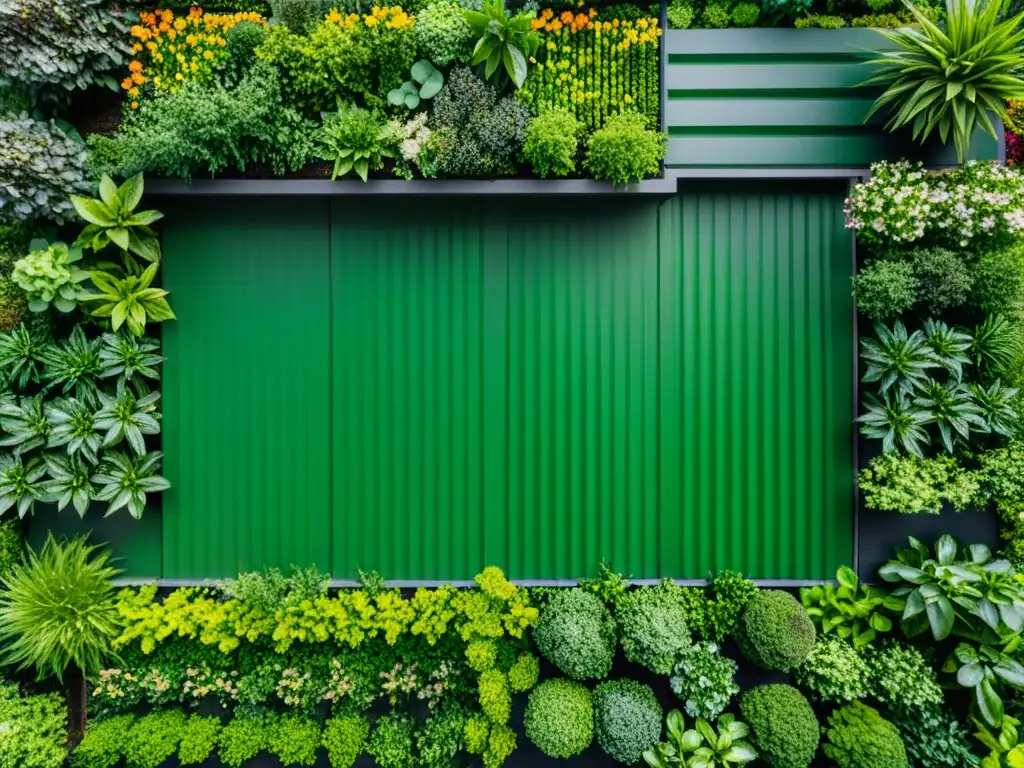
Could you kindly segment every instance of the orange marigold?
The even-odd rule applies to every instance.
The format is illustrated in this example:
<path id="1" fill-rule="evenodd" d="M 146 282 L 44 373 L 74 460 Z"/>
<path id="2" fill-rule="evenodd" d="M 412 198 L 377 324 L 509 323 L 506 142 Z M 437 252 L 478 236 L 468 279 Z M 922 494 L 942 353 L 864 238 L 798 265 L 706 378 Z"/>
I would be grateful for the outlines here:
<path id="1" fill-rule="evenodd" d="M 567 10 L 561 13 L 559 17 L 563 24 L 570 24 L 573 20 L 573 15 L 571 11 Z"/>
<path id="2" fill-rule="evenodd" d="M 132 60 L 129 64 L 128 68 L 130 72 L 134 73 L 138 73 L 142 71 L 143 67 L 142 62 L 137 60 Z"/>
<path id="3" fill-rule="evenodd" d="M 552 8 L 546 8 L 541 12 L 540 17 L 542 20 L 547 21 L 553 18 L 554 12 Z"/>
<path id="4" fill-rule="evenodd" d="M 121 89 L 127 90 L 132 87 L 132 78 L 125 78 L 121 83 Z"/>

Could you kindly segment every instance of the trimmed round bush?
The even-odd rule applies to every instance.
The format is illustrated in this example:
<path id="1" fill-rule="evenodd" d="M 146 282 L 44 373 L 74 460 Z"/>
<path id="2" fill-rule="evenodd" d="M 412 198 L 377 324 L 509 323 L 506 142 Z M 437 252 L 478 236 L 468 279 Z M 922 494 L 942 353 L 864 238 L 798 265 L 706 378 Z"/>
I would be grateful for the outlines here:
<path id="1" fill-rule="evenodd" d="M 854 291 L 859 311 L 875 322 L 887 322 L 913 307 L 917 300 L 919 285 L 912 265 L 908 262 L 877 259 L 866 265 L 853 280 Z"/>
<path id="2" fill-rule="evenodd" d="M 858 701 L 848 704 L 836 710 L 829 718 L 829 726 L 825 732 L 826 741 L 823 752 L 841 768 L 907 768 L 908 763 L 904 745 L 896 726 L 882 718 L 876 710 Z"/>
<path id="3" fill-rule="evenodd" d="M 552 109 L 531 120 L 527 128 L 523 154 L 534 170 L 542 179 L 551 176 L 567 176 L 575 171 L 581 125 L 574 115 L 565 109 Z"/>
<path id="4" fill-rule="evenodd" d="M 737 640 L 745 656 L 760 667 L 767 669 L 786 671 L 798 665 L 807 658 L 814 646 L 816 635 L 813 623 L 804 607 L 789 593 L 778 590 L 761 590 L 749 602 L 739 622 Z"/>
<path id="5" fill-rule="evenodd" d="M 660 739 L 662 728 L 662 709 L 650 687 L 631 680 L 620 680 L 603 683 L 597 686 L 593 694 L 594 725 L 597 741 L 605 752 L 618 762 L 630 765 L 640 762 L 645 751 L 654 747 Z"/>
<path id="6" fill-rule="evenodd" d="M 604 126 L 593 133 L 588 140 L 588 151 L 583 164 L 595 179 L 607 181 L 620 185 L 641 182 L 645 177 L 659 175 L 666 148 L 667 135 L 648 128 L 646 120 L 642 115 L 629 112 L 609 117 Z"/>
<path id="7" fill-rule="evenodd" d="M 733 680 L 738 668 L 735 661 L 722 655 L 715 643 L 698 643 L 683 652 L 674 668 L 670 682 L 673 692 L 683 701 L 686 713 L 692 717 L 701 717 L 711 721 L 716 719 L 739 691 L 739 687 Z"/>
<path id="8" fill-rule="evenodd" d="M 544 608 L 532 629 L 536 644 L 541 653 L 562 672 L 571 678 L 578 680 L 605 678 L 610 672 L 615 650 L 615 624 L 608 610 L 598 597 L 577 588 L 558 592 Z"/>
<path id="9" fill-rule="evenodd" d="M 593 742 L 594 722 L 594 711 L 591 693 L 580 684 L 564 679 L 547 680 L 537 687 L 530 695 L 524 718 L 525 735 L 543 752 L 550 757 L 568 758 L 583 752 Z"/>
<path id="10" fill-rule="evenodd" d="M 474 42 L 471 29 L 463 14 L 463 8 L 459 3 L 448 0 L 440 0 L 429 4 L 416 14 L 415 25 L 413 29 L 420 54 L 441 70 L 452 63 L 468 63 Z"/>
<path id="11" fill-rule="evenodd" d="M 616 603 L 616 616 L 623 649 L 628 660 L 646 667 L 657 674 L 670 674 L 679 655 L 690 646 L 690 638 L 685 619 L 685 609 L 680 589 L 673 585 L 641 588 L 629 593 Z"/>
<path id="12" fill-rule="evenodd" d="M 957 253 L 943 248 L 920 248 L 911 252 L 908 258 L 912 263 L 919 287 L 919 298 L 930 314 L 938 315 L 950 308 L 961 306 L 967 301 L 973 280 L 967 266 Z"/>
<path id="13" fill-rule="evenodd" d="M 998 314 L 1005 313 L 1019 301 L 1024 290 L 1024 254 L 1019 246 L 1017 247 L 987 251 L 981 254 L 971 268 L 973 283 L 969 299 L 971 305 L 987 314 Z"/>
<path id="14" fill-rule="evenodd" d="M 751 729 L 752 739 L 761 759 L 774 768 L 808 768 L 813 760 L 819 744 L 819 725 L 810 704 L 805 696 L 792 686 L 781 684 L 770 684 L 753 688 L 741 697 L 739 705 L 742 719 Z"/>

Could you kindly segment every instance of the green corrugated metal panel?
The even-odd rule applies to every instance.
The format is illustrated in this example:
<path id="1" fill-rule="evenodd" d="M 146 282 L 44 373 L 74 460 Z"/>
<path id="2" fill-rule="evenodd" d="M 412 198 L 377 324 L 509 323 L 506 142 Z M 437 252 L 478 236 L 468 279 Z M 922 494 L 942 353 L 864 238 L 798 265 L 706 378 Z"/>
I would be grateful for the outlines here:
<path id="1" fill-rule="evenodd" d="M 660 203 L 635 199 L 560 200 L 554 216 L 539 215 L 536 202 L 508 199 L 481 212 L 469 199 L 417 198 L 414 219 L 406 221 L 375 200 L 191 204 L 171 213 L 166 230 L 166 281 L 180 319 L 165 328 L 165 452 L 173 489 L 165 496 L 164 577 L 194 578 L 228 575 L 242 568 L 314 561 L 340 578 L 371 567 L 394 579 L 461 579 L 494 562 L 521 579 L 578 577 L 604 557 L 637 577 L 703 577 L 710 568 L 731 567 L 763 578 L 822 578 L 851 557 L 851 366 L 850 240 L 841 220 L 841 190 L 765 191 L 742 194 L 704 190 Z"/>
<path id="2" fill-rule="evenodd" d="M 663 213 L 663 252 L 677 254 L 677 260 L 662 259 L 662 330 L 677 342 L 666 346 L 662 364 L 662 507 L 682 510 L 675 532 L 677 572 L 695 575 L 726 566 L 763 578 L 823 578 L 850 559 L 852 548 L 852 486 L 851 425 L 852 375 L 851 239 L 843 230 L 842 195 L 812 189 L 794 192 L 792 186 L 743 193 L 714 187 L 683 195 L 667 203 Z"/>
<path id="3" fill-rule="evenodd" d="M 315 563 L 325 570 L 330 567 L 331 450 L 330 309 L 327 202 L 319 199 L 262 199 L 217 200 L 172 211 L 165 232 L 164 284 L 179 320 L 164 325 L 164 431 L 165 473 L 174 485 L 164 496 L 164 576 L 168 578 L 220 577 L 263 566 Z"/>

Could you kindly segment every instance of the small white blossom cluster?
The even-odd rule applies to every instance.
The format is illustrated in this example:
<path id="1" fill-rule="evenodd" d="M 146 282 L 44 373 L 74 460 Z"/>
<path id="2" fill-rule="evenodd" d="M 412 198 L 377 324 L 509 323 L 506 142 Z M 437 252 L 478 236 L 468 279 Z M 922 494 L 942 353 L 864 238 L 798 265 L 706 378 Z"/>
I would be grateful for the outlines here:
<path id="1" fill-rule="evenodd" d="M 427 112 L 422 112 L 407 121 L 395 120 L 389 121 L 386 130 L 387 142 L 396 146 L 400 156 L 396 173 L 407 179 L 413 178 L 412 170 L 418 163 L 418 158 L 423 147 L 431 137 L 431 131 L 427 126 Z"/>
<path id="2" fill-rule="evenodd" d="M 945 173 L 927 173 L 921 164 L 900 161 L 895 163 L 883 162 L 873 165 L 871 178 L 855 187 L 846 202 L 847 227 L 857 230 L 858 239 L 865 244 L 886 247 L 914 242 L 932 236 L 951 245 L 966 246 L 974 239 L 1016 234 L 1024 230 L 1024 178 L 1015 170 L 990 163 L 970 162 L 961 168 Z"/>

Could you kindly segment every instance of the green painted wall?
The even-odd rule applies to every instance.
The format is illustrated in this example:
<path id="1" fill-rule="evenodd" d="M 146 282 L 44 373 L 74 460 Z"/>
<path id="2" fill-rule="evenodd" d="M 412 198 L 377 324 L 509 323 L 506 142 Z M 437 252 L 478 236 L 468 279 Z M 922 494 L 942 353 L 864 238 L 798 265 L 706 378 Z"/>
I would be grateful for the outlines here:
<path id="1" fill-rule="evenodd" d="M 341 579 L 371 567 L 394 579 L 463 579 L 494 562 L 517 578 L 559 578 L 586 575 L 602 557 L 638 577 L 702 577 L 712 568 L 732 567 L 761 578 L 824 578 L 852 556 L 850 239 L 841 219 L 842 192 L 790 186 L 785 190 L 747 185 L 745 192 L 704 188 L 661 202 L 632 198 L 560 198 L 549 207 L 533 201 L 420 198 L 403 210 L 371 198 L 212 200 L 178 205 L 169 214 L 165 231 L 165 282 L 180 320 L 165 327 L 164 422 L 167 475 L 175 485 L 164 498 L 162 570 L 165 578 L 226 577 L 244 568 L 314 562 Z"/>

